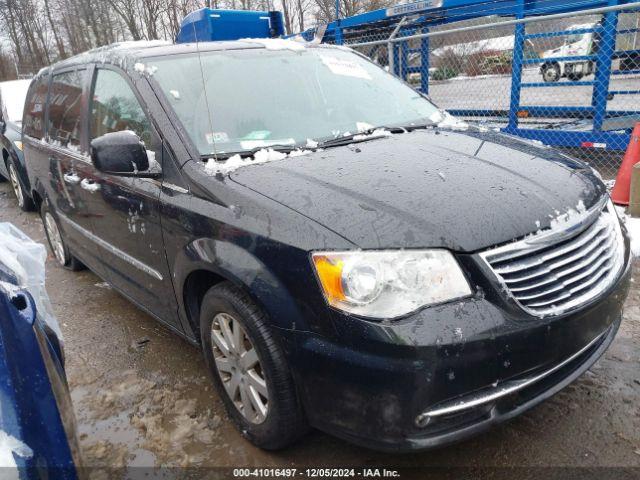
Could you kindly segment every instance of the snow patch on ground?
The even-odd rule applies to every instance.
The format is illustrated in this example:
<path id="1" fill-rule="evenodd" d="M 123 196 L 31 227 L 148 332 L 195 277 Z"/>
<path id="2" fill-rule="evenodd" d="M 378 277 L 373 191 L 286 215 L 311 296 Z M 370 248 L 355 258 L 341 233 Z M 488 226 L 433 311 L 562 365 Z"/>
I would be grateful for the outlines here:
<path id="1" fill-rule="evenodd" d="M 214 159 L 209 159 L 205 165 L 205 170 L 208 174 L 215 175 L 220 174 L 225 175 L 245 166 L 261 164 L 279 160 L 289 157 L 296 157 L 309 154 L 311 150 L 295 150 L 288 154 L 269 148 L 258 150 L 252 157 L 247 157 L 243 158 L 239 155 L 234 155 L 224 161 L 217 161 Z"/>
<path id="2" fill-rule="evenodd" d="M 631 239 L 631 248 L 632 254 L 636 257 L 640 257 L 640 218 L 633 218 L 629 217 L 626 222 L 626 226 Z"/>
<path id="3" fill-rule="evenodd" d="M 462 56 L 466 55 L 470 55 L 474 53 L 490 51 L 495 52 L 511 51 L 514 47 L 514 36 L 511 35 L 472 42 L 443 46 L 432 51 L 432 55 L 439 57 L 449 52 Z"/>
<path id="4" fill-rule="evenodd" d="M 616 208 L 618 215 L 624 223 L 630 238 L 630 247 L 633 257 L 640 257 L 640 218 L 634 218 L 627 214 L 624 207 L 616 206 Z"/>
<path id="5" fill-rule="evenodd" d="M 270 38 L 244 38 L 239 41 L 254 43 L 259 44 L 263 46 L 268 50 L 282 50 L 301 51 L 306 49 L 305 45 L 299 42 L 294 41 L 290 40 Z"/>

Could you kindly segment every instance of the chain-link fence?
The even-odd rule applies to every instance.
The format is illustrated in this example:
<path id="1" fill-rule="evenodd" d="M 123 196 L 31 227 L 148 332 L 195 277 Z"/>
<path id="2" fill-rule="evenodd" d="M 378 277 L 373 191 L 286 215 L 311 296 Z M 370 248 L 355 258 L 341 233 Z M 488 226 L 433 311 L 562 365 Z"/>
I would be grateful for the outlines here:
<path id="1" fill-rule="evenodd" d="M 320 33 L 324 43 L 340 43 L 354 48 L 404 79 L 417 89 L 429 95 L 437 105 L 470 122 L 563 149 L 587 161 L 609 179 L 615 176 L 634 125 L 640 121 L 640 8 L 634 3 L 560 14 L 527 16 L 514 11 L 510 19 L 497 1 L 488 1 L 477 5 L 474 12 L 459 11 L 460 21 L 456 21 L 455 8 L 447 12 L 448 20 L 439 24 L 437 14 L 425 20 L 424 13 L 395 17 L 352 28 L 345 27 Z"/>

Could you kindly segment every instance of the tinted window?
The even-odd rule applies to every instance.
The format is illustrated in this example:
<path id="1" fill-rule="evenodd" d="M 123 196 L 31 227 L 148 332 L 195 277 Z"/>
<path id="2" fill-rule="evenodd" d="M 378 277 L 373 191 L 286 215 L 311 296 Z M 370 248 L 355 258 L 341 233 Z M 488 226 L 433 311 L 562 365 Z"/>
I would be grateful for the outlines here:
<path id="1" fill-rule="evenodd" d="M 39 139 L 42 139 L 44 135 L 44 116 L 48 87 L 48 83 L 49 79 L 48 75 L 44 75 L 35 79 L 30 86 L 24 111 L 23 126 L 23 133 L 28 136 Z"/>
<path id="2" fill-rule="evenodd" d="M 111 70 L 98 70 L 93 96 L 91 124 L 91 139 L 96 138 L 107 133 L 126 130 L 130 130 L 136 133 L 146 145 L 151 146 L 152 142 L 151 126 L 148 119 L 130 86 L 120 74 Z"/>
<path id="3" fill-rule="evenodd" d="M 80 148 L 81 113 L 82 94 L 84 71 L 73 71 L 54 75 L 51 86 L 48 117 L 49 121 L 48 133 L 50 142 L 74 149 Z"/>

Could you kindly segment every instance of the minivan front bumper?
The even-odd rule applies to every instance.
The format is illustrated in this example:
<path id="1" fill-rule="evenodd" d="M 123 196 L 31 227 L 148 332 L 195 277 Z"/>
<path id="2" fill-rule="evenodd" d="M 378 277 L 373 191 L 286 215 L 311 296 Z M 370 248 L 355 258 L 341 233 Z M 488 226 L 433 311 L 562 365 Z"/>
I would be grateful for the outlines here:
<path id="1" fill-rule="evenodd" d="M 370 448 L 386 451 L 411 451 L 441 446 L 462 440 L 521 413 L 553 395 L 573 381 L 595 363 L 613 341 L 621 321 L 623 304 L 630 284 L 630 258 L 626 258 L 624 271 L 609 289 L 588 307 L 560 316 L 536 318 L 494 300 L 499 287 L 487 285 L 486 292 L 468 300 L 425 309 L 401 321 L 377 324 L 333 313 L 334 338 L 306 332 L 288 333 L 292 368 L 306 412 L 312 425 L 331 434 Z"/>

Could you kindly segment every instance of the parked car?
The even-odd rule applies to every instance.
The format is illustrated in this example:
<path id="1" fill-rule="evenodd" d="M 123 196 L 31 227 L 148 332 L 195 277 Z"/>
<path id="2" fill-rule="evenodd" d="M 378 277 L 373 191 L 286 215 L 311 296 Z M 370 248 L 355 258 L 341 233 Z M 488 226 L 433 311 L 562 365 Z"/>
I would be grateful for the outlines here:
<path id="1" fill-rule="evenodd" d="M 46 250 L 44 246 L 35 242 L 11 224 L 0 222 L 0 379 L 0 466 L 3 472 L 3 478 L 30 479 L 50 478 L 75 479 L 80 462 L 80 454 L 76 432 L 74 415 L 65 374 L 62 338 L 44 287 Z"/>
<path id="2" fill-rule="evenodd" d="M 121 44 L 67 59 L 41 72 L 30 87 L 25 110 L 23 140 L 33 197 L 41 213 L 50 246 L 61 266 L 75 270 L 86 265 L 139 307 L 201 348 L 215 385 L 239 431 L 256 445 L 273 450 L 290 444 L 312 426 L 367 447 L 393 451 L 423 449 L 461 440 L 521 413 L 561 390 L 588 369 L 609 346 L 617 331 L 630 280 L 629 242 L 601 180 L 591 168 L 558 152 L 494 132 L 466 127 L 384 70 L 349 49 L 276 40 L 242 41 L 173 45 Z"/>
<path id="3" fill-rule="evenodd" d="M 587 57 L 596 53 L 598 43 L 598 36 L 594 29 L 598 27 L 598 23 L 583 24 L 571 25 L 564 30 L 567 32 L 578 32 L 573 34 L 568 34 L 565 38 L 564 44 L 557 48 L 542 52 L 541 57 L 546 60 L 540 67 L 540 72 L 545 82 L 556 82 L 565 77 L 572 81 L 579 81 L 585 76 L 591 75 L 595 70 L 595 64 L 592 60 L 567 61 L 567 57 Z"/>
<path id="4" fill-rule="evenodd" d="M 32 211 L 34 206 L 30 194 L 30 189 L 28 177 L 24 163 L 21 136 L 21 126 L 24 103 L 30 80 L 17 80 L 0 83 L 0 146 L 2 157 L 0 164 L 0 177 L 10 181 L 20 207 L 23 211 Z"/>

